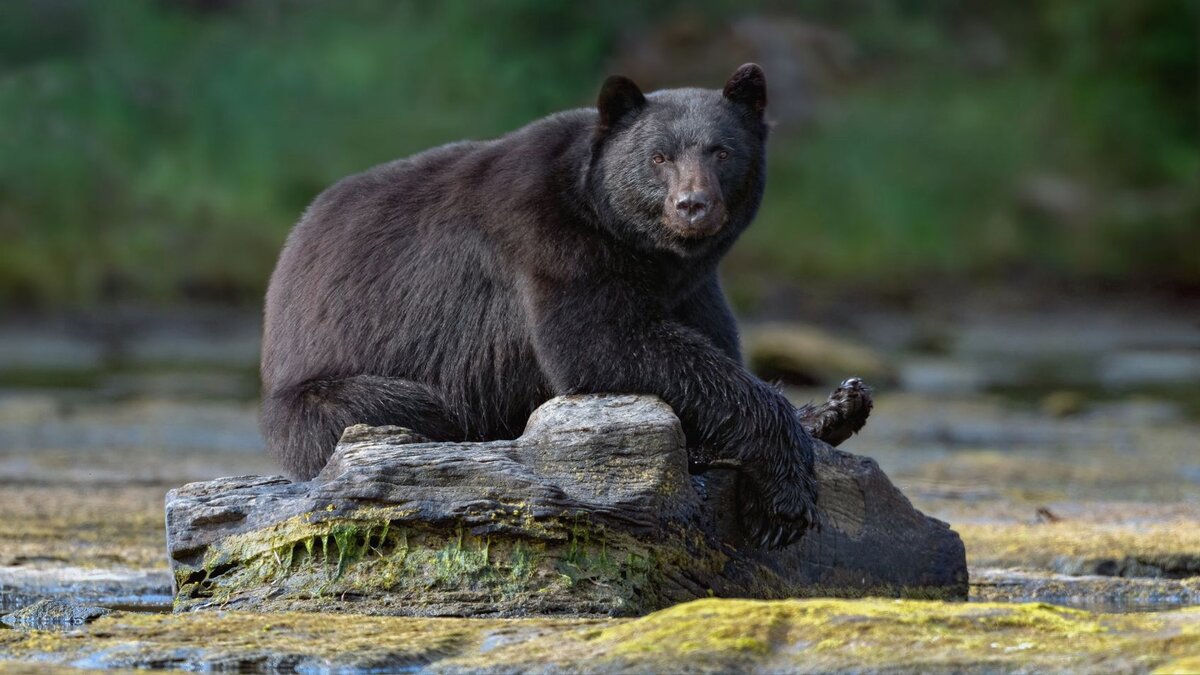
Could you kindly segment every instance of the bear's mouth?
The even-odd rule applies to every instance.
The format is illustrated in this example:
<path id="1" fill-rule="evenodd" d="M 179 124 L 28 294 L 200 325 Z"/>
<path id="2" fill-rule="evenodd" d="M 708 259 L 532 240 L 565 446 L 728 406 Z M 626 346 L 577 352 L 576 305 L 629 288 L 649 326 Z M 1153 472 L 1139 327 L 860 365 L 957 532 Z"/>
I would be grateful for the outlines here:
<path id="1" fill-rule="evenodd" d="M 723 208 L 718 208 L 705 217 L 694 221 L 690 221 L 676 215 L 664 214 L 663 225 L 678 238 L 686 240 L 703 240 L 708 239 L 718 234 L 723 230 L 728 218 Z"/>

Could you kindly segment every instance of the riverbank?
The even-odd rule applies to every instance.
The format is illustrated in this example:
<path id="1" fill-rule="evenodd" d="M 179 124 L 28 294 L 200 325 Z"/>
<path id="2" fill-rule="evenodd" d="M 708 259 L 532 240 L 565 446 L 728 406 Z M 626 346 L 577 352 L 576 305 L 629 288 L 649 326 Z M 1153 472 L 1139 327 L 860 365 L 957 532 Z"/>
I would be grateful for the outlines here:
<path id="1" fill-rule="evenodd" d="M 1197 359 L 1200 330 L 1188 316 L 1100 309 L 1094 312 L 936 317 L 862 313 L 835 317 L 824 328 L 862 343 L 895 369 L 895 380 L 877 385 L 876 408 L 864 432 L 845 443 L 845 450 L 873 457 L 919 509 L 956 527 L 967 546 L 972 603 L 902 603 L 872 599 L 780 603 L 700 602 L 635 620 L 560 619 L 429 623 L 419 640 L 393 619 L 321 615 L 163 614 L 171 592 L 164 550 L 162 496 L 171 486 L 226 475 L 274 473 L 257 433 L 253 364 L 258 328 L 252 317 L 193 319 L 198 325 L 151 324 L 119 350 L 120 360 L 87 360 L 59 333 L 25 329 L 26 340 L 0 340 L 0 374 L 25 373 L 3 382 L 0 409 L 0 614 L 51 596 L 123 610 L 67 632 L 0 630 L 0 655 L 12 667 L 33 663 L 104 667 L 213 667 L 235 663 L 262 670 L 293 664 L 352 669 L 375 665 L 472 669 L 481 665 L 564 668 L 579 663 L 653 667 L 648 640 L 693 647 L 670 657 L 699 669 L 826 670 L 869 664 L 882 669 L 1018 669 L 1147 671 L 1200 652 L 1195 638 L 1200 624 L 1200 514 L 1200 420 L 1191 406 L 1195 380 L 1167 381 Z M 702 642 L 688 631 L 727 618 L 716 642 Z M 796 401 L 823 398 L 823 388 L 790 389 Z M 1101 378 L 1122 369 L 1143 379 Z M 1084 365 L 1056 371 L 1048 365 L 1067 361 Z"/>

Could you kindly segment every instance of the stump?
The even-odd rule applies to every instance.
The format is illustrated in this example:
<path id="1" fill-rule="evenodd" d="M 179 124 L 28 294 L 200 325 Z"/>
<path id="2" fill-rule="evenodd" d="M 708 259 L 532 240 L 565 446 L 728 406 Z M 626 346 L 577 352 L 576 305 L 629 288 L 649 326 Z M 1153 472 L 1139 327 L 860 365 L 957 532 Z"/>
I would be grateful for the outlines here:
<path id="1" fill-rule="evenodd" d="M 399 427 L 347 428 L 328 466 L 312 481 L 294 484 L 281 477 L 239 477 L 189 484 L 166 494 L 168 548 L 175 585 L 175 610 L 217 607 L 413 615 L 641 614 L 686 600 L 708 596 L 774 598 L 820 595 L 964 598 L 968 590 L 963 542 L 946 524 L 918 513 L 872 461 L 816 443 L 823 527 L 780 551 L 757 550 L 741 540 L 736 473 L 728 468 L 691 476 L 682 428 L 670 407 L 654 396 L 606 395 L 554 398 L 535 411 L 520 439 L 480 443 L 431 442 Z"/>

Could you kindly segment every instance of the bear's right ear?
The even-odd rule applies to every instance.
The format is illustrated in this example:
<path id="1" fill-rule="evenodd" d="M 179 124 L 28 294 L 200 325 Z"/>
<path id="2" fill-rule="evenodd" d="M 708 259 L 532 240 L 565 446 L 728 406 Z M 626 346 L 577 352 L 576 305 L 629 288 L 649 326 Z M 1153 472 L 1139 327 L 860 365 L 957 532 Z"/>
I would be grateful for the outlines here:
<path id="1" fill-rule="evenodd" d="M 610 76 L 605 81 L 598 96 L 597 107 L 599 114 L 599 123 L 598 132 L 602 134 L 608 131 L 626 116 L 644 106 L 646 102 L 644 95 L 636 84 L 628 78 L 621 76 Z"/>

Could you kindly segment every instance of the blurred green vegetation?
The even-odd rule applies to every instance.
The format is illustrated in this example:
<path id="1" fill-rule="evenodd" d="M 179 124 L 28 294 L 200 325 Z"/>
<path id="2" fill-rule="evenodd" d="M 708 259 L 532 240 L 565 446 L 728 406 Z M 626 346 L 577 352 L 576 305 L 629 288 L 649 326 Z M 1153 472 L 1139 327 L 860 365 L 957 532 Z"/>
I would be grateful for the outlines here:
<path id="1" fill-rule="evenodd" d="M 451 140 L 494 136 L 556 110 L 589 104 L 623 44 L 683 17 L 714 27 L 748 14 L 793 17 L 843 33 L 854 48 L 853 71 L 830 88 L 812 122 L 781 130 L 773 140 L 768 196 L 760 217 L 729 262 L 731 274 L 894 290 L 949 279 L 967 283 L 1002 282 L 1016 275 L 1074 283 L 1200 286 L 1200 105 L 1197 101 L 1200 4 L 1191 0 L 1047 2 L 1031 7 L 994 1 L 749 3 L 718 0 L 685 3 L 413 2 L 266 0 L 123 0 L 119 2 L 29 0 L 0 6 L 0 305 L 80 305 L 117 300 L 258 302 L 285 234 L 310 200 L 325 186 L 348 173 Z M 991 58 L 978 57 L 978 44 L 993 45 Z M 677 83 L 718 87 L 720 81 Z"/>

